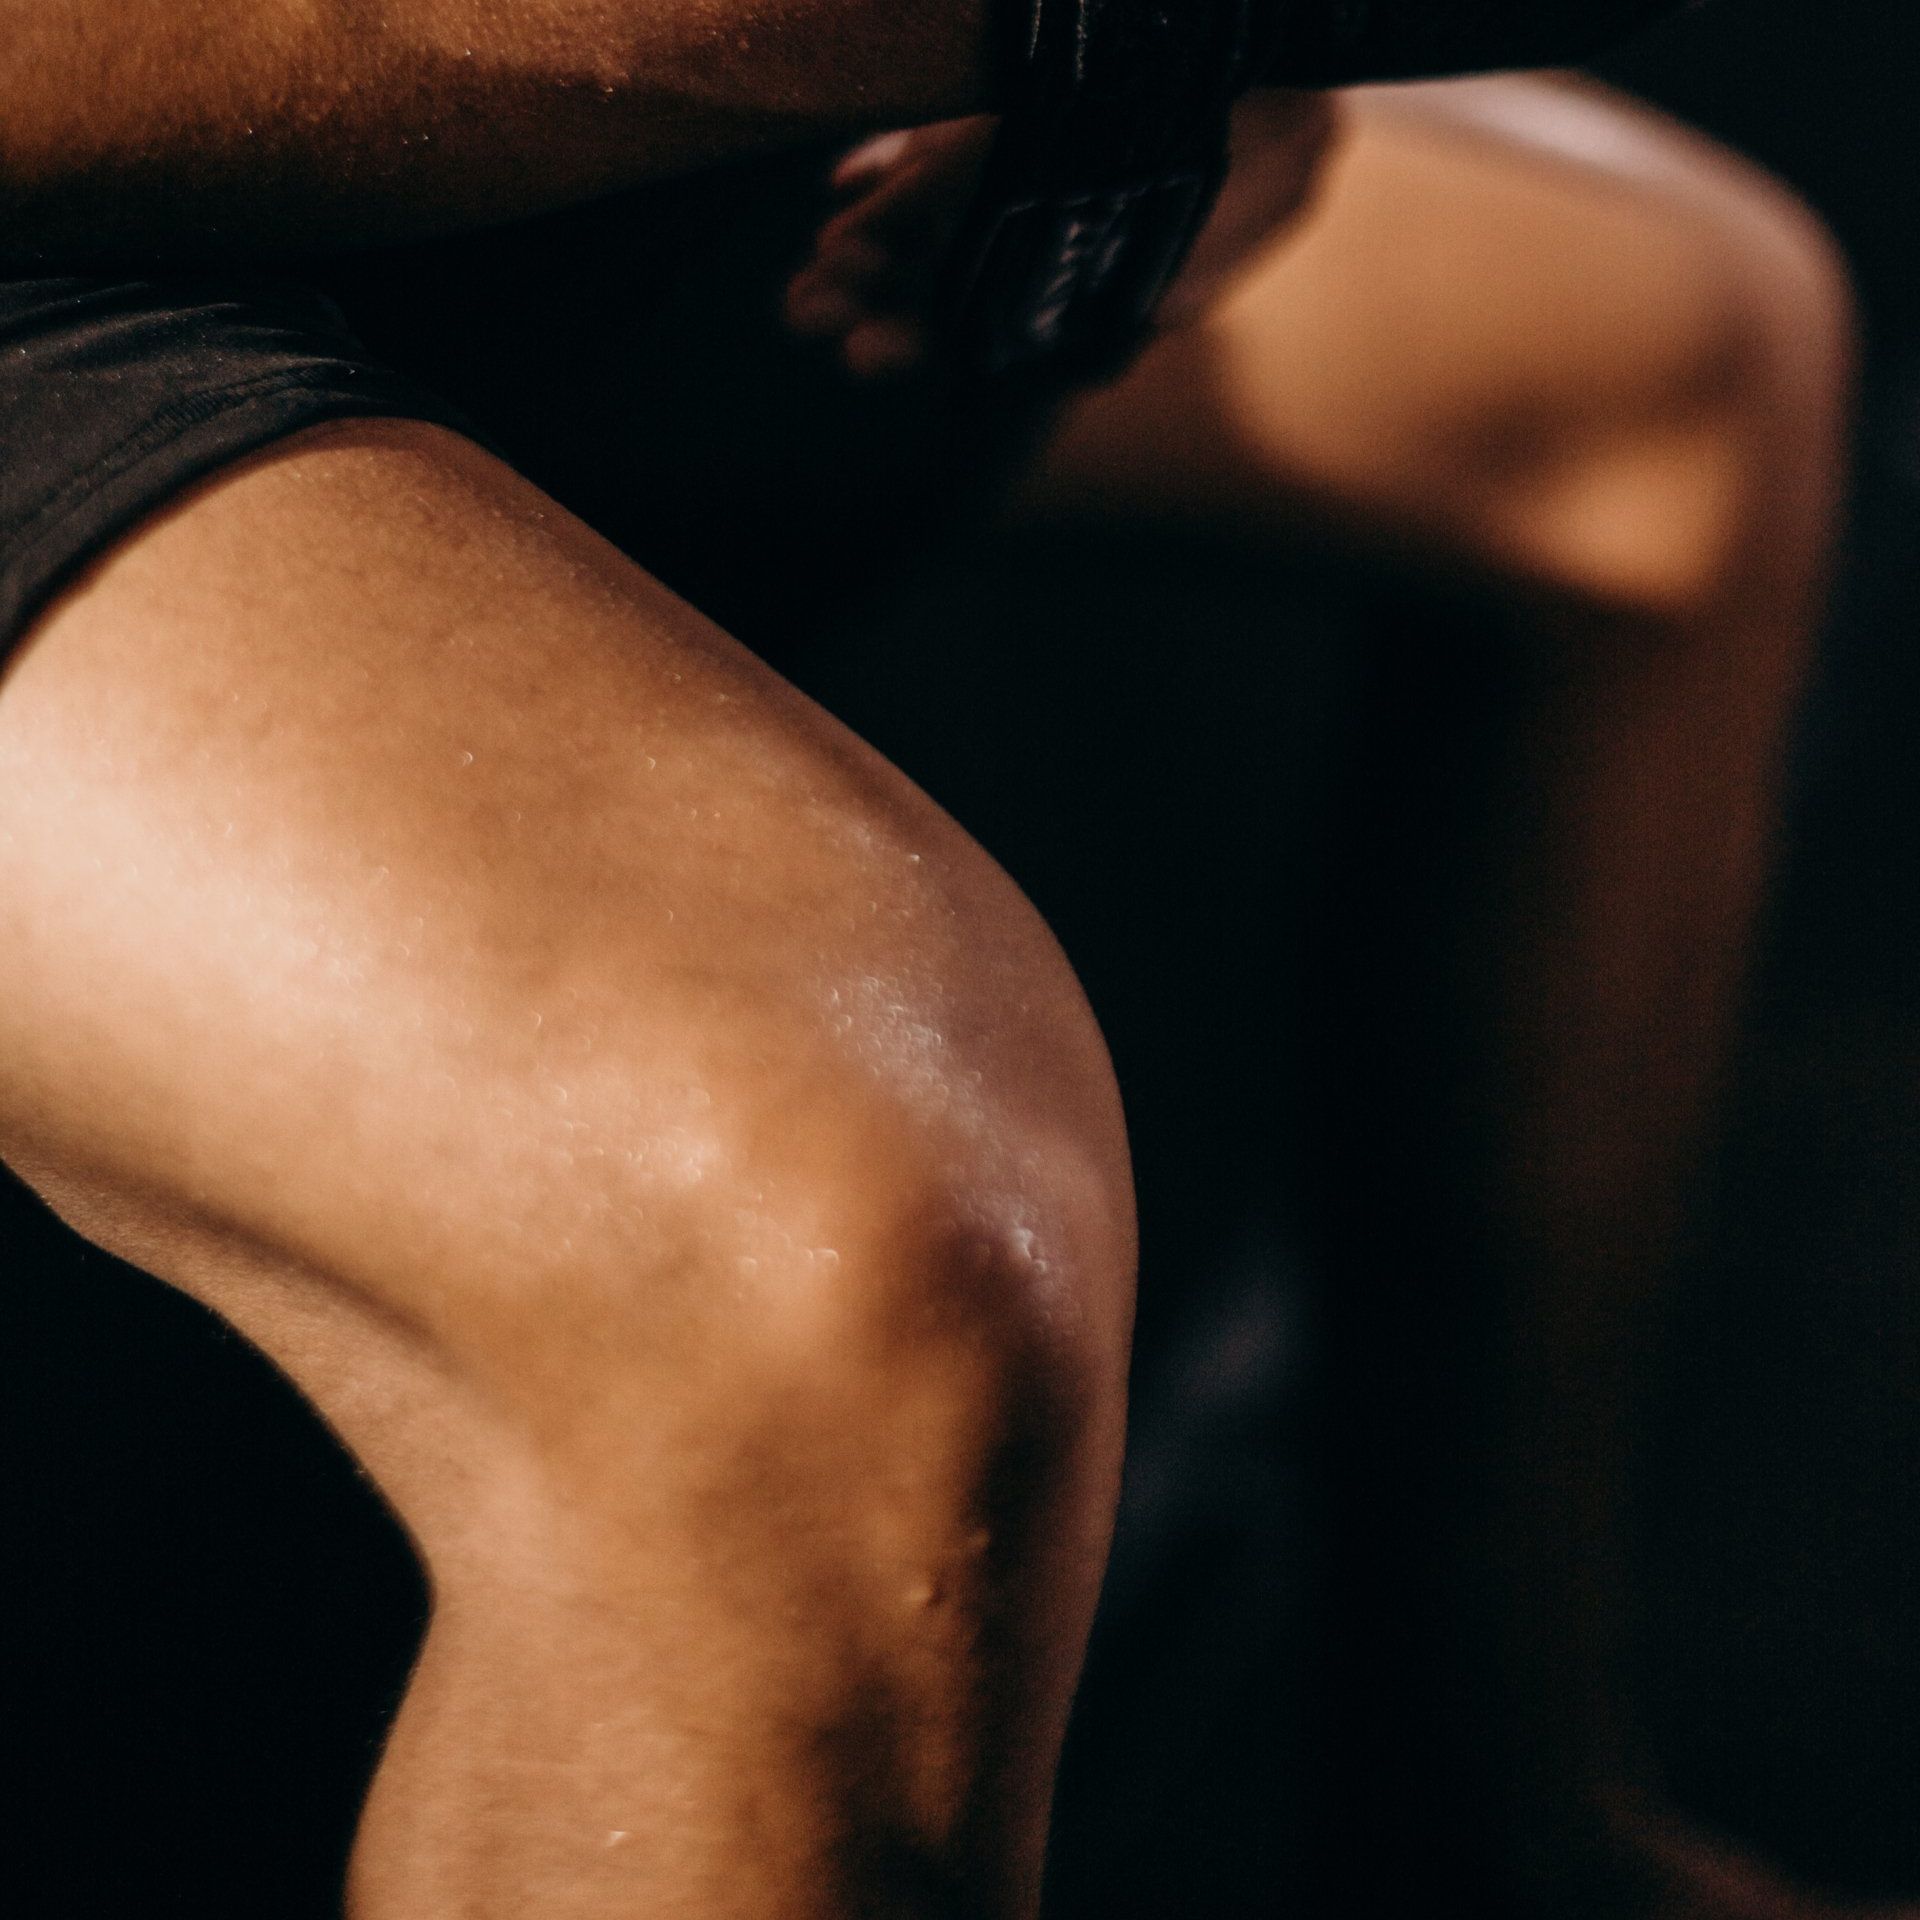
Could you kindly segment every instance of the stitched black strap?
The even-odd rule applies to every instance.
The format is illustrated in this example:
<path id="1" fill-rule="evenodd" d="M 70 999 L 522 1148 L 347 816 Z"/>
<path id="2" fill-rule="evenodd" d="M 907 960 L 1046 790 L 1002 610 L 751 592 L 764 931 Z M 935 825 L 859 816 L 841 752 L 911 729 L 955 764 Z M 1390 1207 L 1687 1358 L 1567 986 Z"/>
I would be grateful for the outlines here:
<path id="1" fill-rule="evenodd" d="M 1313 86 L 1488 68 L 1573 63 L 1688 0 L 998 0 L 1009 104 L 976 206 L 951 259 L 942 315 L 949 352 L 965 375 L 1004 379 L 1028 372 L 1051 379 L 1094 378 L 1120 369 L 1147 336 L 1156 303 L 1193 242 L 1225 176 L 1228 108 L 1254 80 Z"/>
<path id="2" fill-rule="evenodd" d="M 1228 110 L 1268 50 L 1253 34 L 1274 0 L 1009 0 L 1006 20 L 1010 105 L 969 227 L 957 247 L 947 301 L 949 343 L 963 368 L 977 375 L 1006 375 L 1027 367 L 1065 378 L 1098 376 L 1122 366 L 1143 339 L 1159 297 L 1191 245 L 1225 175 Z"/>

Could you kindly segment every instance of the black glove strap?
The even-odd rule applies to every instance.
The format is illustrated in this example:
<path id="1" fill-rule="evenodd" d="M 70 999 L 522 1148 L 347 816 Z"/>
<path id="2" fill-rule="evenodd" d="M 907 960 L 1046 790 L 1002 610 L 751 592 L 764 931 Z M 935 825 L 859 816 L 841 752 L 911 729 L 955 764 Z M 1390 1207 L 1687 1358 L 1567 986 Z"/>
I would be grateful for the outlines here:
<path id="1" fill-rule="evenodd" d="M 1154 308 L 1206 218 L 1226 172 L 1228 108 L 1270 59 L 1275 0 L 1003 0 L 1010 103 L 972 216 L 957 248 L 944 305 L 948 343 L 964 372 L 999 377 L 1024 370 L 1072 380 L 1118 371 L 1146 339 Z"/>
<path id="2" fill-rule="evenodd" d="M 1004 49 L 1009 107 L 974 212 L 953 258 L 943 312 L 950 351 L 965 373 L 1000 379 L 1023 370 L 1068 380 L 1116 372 L 1147 337 L 1155 305 L 1197 235 L 1225 174 L 1228 109 L 1255 79 L 1310 87 L 1489 67 L 1573 62 L 1687 0 L 995 0 Z"/>

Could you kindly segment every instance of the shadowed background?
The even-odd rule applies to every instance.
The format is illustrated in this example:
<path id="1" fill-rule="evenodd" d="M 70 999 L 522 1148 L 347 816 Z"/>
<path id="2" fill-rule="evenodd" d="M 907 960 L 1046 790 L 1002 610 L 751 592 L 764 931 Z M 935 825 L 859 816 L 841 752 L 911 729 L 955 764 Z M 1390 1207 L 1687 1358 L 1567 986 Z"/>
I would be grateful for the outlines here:
<path id="1" fill-rule="evenodd" d="M 1063 1785 L 1053 1896 L 1058 1915 L 1228 1920 L 1302 1890 L 1304 1912 L 1347 1915 L 1316 1868 L 1345 1846 L 1404 1852 L 1429 1890 L 1449 1846 L 1445 1801 L 1404 1796 L 1420 1743 L 1420 1628 L 1385 1586 L 1361 1625 L 1350 1603 L 1368 1569 L 1390 1579 L 1397 1515 L 1381 1475 L 1421 1438 L 1409 1413 L 1360 1401 L 1445 1328 L 1330 1309 L 1302 1223 L 1298 1170 L 1317 1123 L 1298 1066 L 1314 1030 L 1311 935 L 1349 785 L 1388 766 L 1414 792 L 1471 719 L 1431 688 L 1422 737 L 1382 733 L 1374 675 L 1409 607 L 1394 584 L 1300 572 L 1277 621 L 1273 579 L 1199 543 L 1078 543 L 1003 543 L 925 578 L 885 629 L 854 622 L 784 667 L 902 763 L 1010 866 L 1062 932 L 1112 1039 L 1139 1146 L 1146 1258 L 1133 1452 L 1113 1569 Z M 1785 173 L 1832 222 L 1855 262 L 1869 327 L 1865 428 L 1845 577 L 1798 750 L 1791 833 L 1743 1058 L 1734 1121 L 1685 1288 L 1664 1404 L 1641 1474 L 1650 1603 L 1644 1686 L 1668 1770 L 1693 1811 L 1839 1890 L 1920 1897 L 1920 1501 L 1920 754 L 1920 561 L 1920 202 L 1909 132 L 1920 41 L 1880 0 L 1725 0 L 1660 32 L 1608 71 Z M 6 1718 L 29 1774 L 14 1857 L 26 1915 L 332 1915 L 353 1813 L 425 1614 L 419 1575 L 371 1493 L 269 1368 L 189 1304 L 81 1246 L 14 1192 L 0 1195 L 9 1558 Z"/>

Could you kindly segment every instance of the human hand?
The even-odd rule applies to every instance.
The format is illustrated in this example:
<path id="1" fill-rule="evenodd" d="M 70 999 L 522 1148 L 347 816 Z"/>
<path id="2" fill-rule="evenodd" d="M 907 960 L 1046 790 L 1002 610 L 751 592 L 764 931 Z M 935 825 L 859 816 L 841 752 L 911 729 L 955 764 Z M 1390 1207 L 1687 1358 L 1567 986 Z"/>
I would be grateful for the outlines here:
<path id="1" fill-rule="evenodd" d="M 973 201 L 999 122 L 990 115 L 875 135 L 844 155 L 832 178 L 842 203 L 816 236 L 813 253 L 785 290 L 786 322 L 795 332 L 834 343 L 845 367 L 858 379 L 877 380 L 909 374 L 924 365 L 932 350 L 933 305 L 945 263 Z M 1226 187 L 1157 317 L 1162 329 L 1186 324 L 1205 310 L 1251 256 L 1296 219 L 1306 204 L 1338 128 L 1338 105 L 1325 94 L 1268 89 L 1247 97 L 1234 116 L 1232 165 Z"/>
<path id="2" fill-rule="evenodd" d="M 843 365 L 858 379 L 880 379 L 907 374 L 922 365 L 930 353 L 934 302 L 941 273 L 972 203 L 999 124 L 996 116 L 977 116 L 876 135 L 850 150 L 837 164 L 831 182 L 842 203 L 816 235 L 812 257 L 787 285 L 784 312 L 794 332 L 835 342 Z"/>

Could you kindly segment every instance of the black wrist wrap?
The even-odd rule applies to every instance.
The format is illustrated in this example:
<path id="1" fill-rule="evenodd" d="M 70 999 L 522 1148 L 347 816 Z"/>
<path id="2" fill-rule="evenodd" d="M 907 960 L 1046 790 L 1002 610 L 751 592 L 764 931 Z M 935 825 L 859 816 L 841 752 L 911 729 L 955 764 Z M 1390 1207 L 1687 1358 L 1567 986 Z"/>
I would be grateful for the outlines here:
<path id="1" fill-rule="evenodd" d="M 948 343 L 961 367 L 978 378 L 1030 369 L 1070 380 L 1117 371 L 1145 338 L 1156 302 L 1192 243 L 1225 175 L 1228 108 L 1255 81 L 1317 87 L 1496 67 L 1571 63 L 1690 0 L 997 0 L 1009 107 L 973 215 L 957 249 L 944 300 Z"/>
<path id="2" fill-rule="evenodd" d="M 963 369 L 977 376 L 1044 368 L 1051 377 L 1087 378 L 1118 370 L 1144 340 L 1154 307 L 1213 204 L 1226 170 L 1228 109 L 1269 62 L 1276 0 L 1001 0 L 1008 76 L 1008 110 L 969 226 L 956 252 L 946 303 L 950 346 Z"/>

